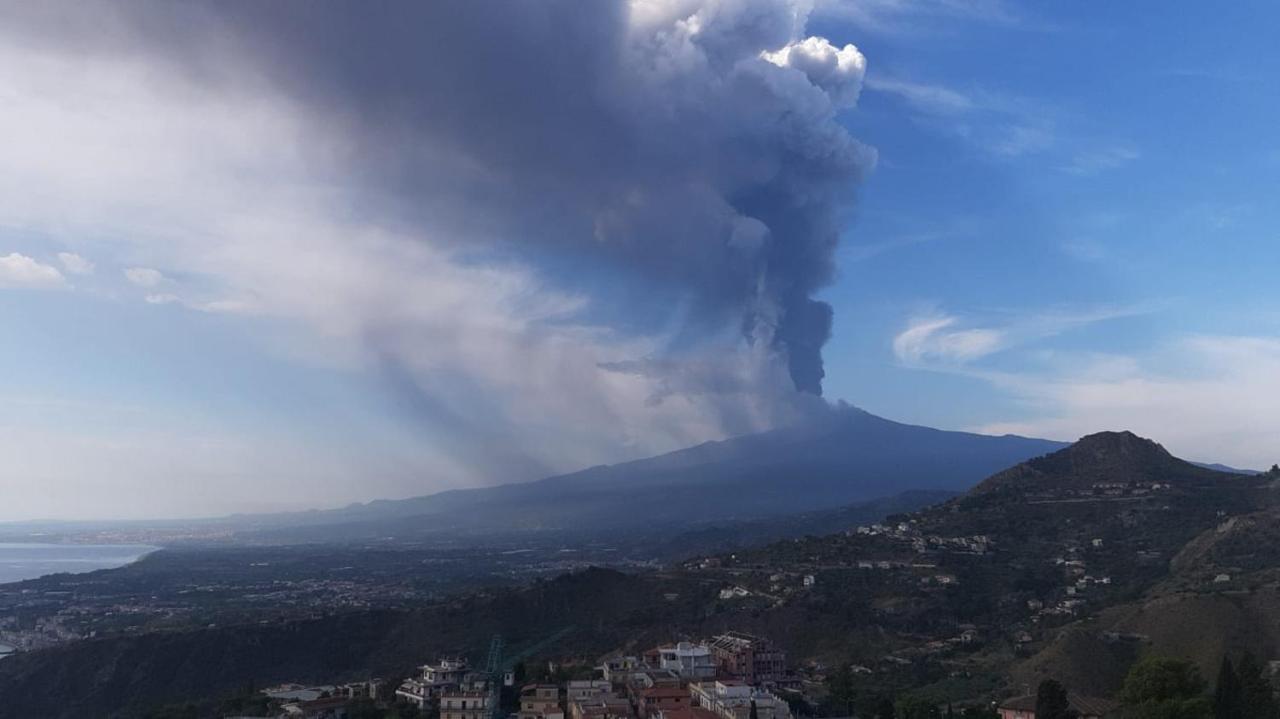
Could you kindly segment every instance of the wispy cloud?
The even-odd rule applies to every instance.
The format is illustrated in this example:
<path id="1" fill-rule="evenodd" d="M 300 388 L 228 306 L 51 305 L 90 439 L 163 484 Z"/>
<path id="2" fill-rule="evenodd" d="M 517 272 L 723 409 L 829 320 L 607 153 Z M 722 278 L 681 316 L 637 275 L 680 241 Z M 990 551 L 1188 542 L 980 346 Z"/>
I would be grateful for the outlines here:
<path id="1" fill-rule="evenodd" d="M 947 371 L 970 372 L 968 365 L 983 358 L 1040 340 L 1060 335 L 1071 330 L 1101 322 L 1143 314 L 1152 310 L 1148 307 L 1108 307 L 1068 310 L 1054 309 L 981 320 L 963 318 L 955 314 L 932 313 L 920 315 L 911 319 L 892 341 L 893 352 L 899 361 L 909 366 Z"/>
<path id="2" fill-rule="evenodd" d="M 892 344 L 894 353 L 900 361 L 914 365 L 934 361 L 949 363 L 965 363 L 992 354 L 1006 347 L 1009 339 L 1005 331 L 992 328 L 958 328 L 959 318 L 952 316 L 914 318 L 894 339 Z"/>
<path id="3" fill-rule="evenodd" d="M 1140 156 L 1138 149 L 1130 145 L 1118 145 L 1084 150 L 1078 153 L 1062 169 L 1066 172 L 1077 175 L 1093 175 L 1101 172 L 1118 168 L 1137 160 Z"/>
<path id="4" fill-rule="evenodd" d="M 93 273 L 95 269 L 94 263 L 77 254 L 69 252 L 59 252 L 57 255 L 59 261 L 67 272 L 77 275 L 88 275 Z"/>
<path id="5" fill-rule="evenodd" d="M 144 267 L 133 267 L 123 270 L 123 274 L 129 282 L 140 287 L 149 288 L 153 288 L 165 281 L 164 275 L 156 269 Z"/>
<path id="6" fill-rule="evenodd" d="M 975 101 L 967 95 L 951 88 L 943 86 L 882 77 L 874 75 L 867 77 L 864 85 L 867 89 L 896 96 L 900 98 L 917 110 L 937 115 L 961 114 L 974 110 L 976 105 Z"/>
<path id="7" fill-rule="evenodd" d="M 1002 126 L 1001 132 L 987 143 L 987 147 L 996 155 L 1008 158 L 1014 158 L 1042 152 L 1052 147 L 1058 139 L 1051 123 L 1043 122 L 1032 124 L 1016 122 Z"/>
<path id="8" fill-rule="evenodd" d="M 866 31 L 895 35 L 948 32 L 957 21 L 994 26 L 1017 28 L 1028 24 L 1028 18 L 1012 4 L 998 0 L 818 0 L 815 10 L 818 14 L 838 18 L 856 25 Z"/>
<path id="9" fill-rule="evenodd" d="M 1140 159 L 1140 150 L 1132 143 L 1100 140 L 1073 127 L 1069 114 L 1050 104 L 1031 98 L 977 88 L 960 89 L 936 82 L 872 73 L 864 80 L 865 91 L 894 98 L 904 104 L 919 125 L 932 131 L 960 139 L 993 159 L 1006 160 L 1043 155 L 1055 158 L 1057 170 L 1084 177 L 1115 169 Z"/>
<path id="10" fill-rule="evenodd" d="M 867 91 L 891 97 L 904 104 L 918 124 L 935 132 L 959 138 L 990 156 L 1000 158 L 1015 158 L 1047 151 L 1057 143 L 1055 112 L 1031 100 L 975 88 L 962 90 L 939 83 L 873 73 L 866 78 L 864 86 Z"/>

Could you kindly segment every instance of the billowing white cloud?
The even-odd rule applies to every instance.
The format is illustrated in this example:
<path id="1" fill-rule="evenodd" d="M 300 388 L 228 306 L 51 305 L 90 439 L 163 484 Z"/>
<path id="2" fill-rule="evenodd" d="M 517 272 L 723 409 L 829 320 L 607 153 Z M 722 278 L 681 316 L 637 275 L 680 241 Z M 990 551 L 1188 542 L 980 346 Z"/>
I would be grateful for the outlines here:
<path id="1" fill-rule="evenodd" d="M 0 288 L 51 289 L 65 286 L 65 278 L 58 269 L 50 265 L 41 263 L 31 257 L 14 252 L 0 257 Z"/>
<path id="2" fill-rule="evenodd" d="M 778 50 L 761 54 L 763 58 L 776 65 L 795 69 L 803 72 L 810 82 L 824 90 L 838 106 L 849 107 L 856 104 L 866 71 L 866 60 L 860 51 L 851 43 L 839 49 L 824 38 L 809 37 L 802 40 L 791 43 Z"/>
<path id="3" fill-rule="evenodd" d="M 57 255 L 59 261 L 67 272 L 76 275 L 88 275 L 93 273 L 95 268 L 94 263 L 75 253 L 67 252 L 59 252 Z"/>

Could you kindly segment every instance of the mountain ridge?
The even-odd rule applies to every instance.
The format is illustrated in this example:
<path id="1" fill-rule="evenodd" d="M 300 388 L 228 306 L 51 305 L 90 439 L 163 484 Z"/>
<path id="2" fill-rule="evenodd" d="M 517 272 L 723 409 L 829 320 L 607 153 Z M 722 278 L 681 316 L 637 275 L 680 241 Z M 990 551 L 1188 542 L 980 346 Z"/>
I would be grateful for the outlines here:
<path id="1" fill-rule="evenodd" d="M 758 519 L 833 508 L 889 497 L 911 490 L 962 492 L 1000 468 L 1064 447 L 1064 443 L 1012 435 L 996 436 L 942 430 L 895 422 L 849 406 L 840 406 L 818 419 L 796 426 L 704 443 L 658 456 L 611 465 L 602 465 L 533 481 L 480 488 L 451 490 L 402 500 L 380 500 L 339 509 L 245 518 L 277 534 L 295 534 L 306 526 L 330 526 L 392 521 L 415 526 L 414 531 L 487 531 L 504 529 L 554 531 L 623 529 L 646 525 Z"/>

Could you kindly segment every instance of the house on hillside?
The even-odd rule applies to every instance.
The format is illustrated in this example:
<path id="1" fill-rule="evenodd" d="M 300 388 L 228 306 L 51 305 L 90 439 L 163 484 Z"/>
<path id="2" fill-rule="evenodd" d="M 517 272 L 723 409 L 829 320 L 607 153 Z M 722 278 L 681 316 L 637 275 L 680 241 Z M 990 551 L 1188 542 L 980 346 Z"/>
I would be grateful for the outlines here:
<path id="1" fill-rule="evenodd" d="M 708 644 L 720 675 L 743 680 L 747 684 L 769 684 L 784 681 L 786 669 L 786 652 L 767 639 L 739 632 L 728 632 L 713 638 Z"/>
<path id="2" fill-rule="evenodd" d="M 673 645 L 664 645 L 657 648 L 657 665 L 660 669 L 673 671 L 686 680 L 697 681 L 714 677 L 717 672 L 717 663 L 710 648 L 704 644 L 696 644 L 688 642 L 679 642 Z"/>
<path id="3" fill-rule="evenodd" d="M 489 693 L 482 691 L 450 691 L 440 695 L 439 714 L 440 719 L 487 719 L 489 711 Z"/>
<path id="4" fill-rule="evenodd" d="M 766 690 L 752 687 L 739 680 L 726 679 L 713 681 L 691 683 L 688 689 L 695 707 L 711 712 L 721 719 L 750 719 L 753 715 L 759 719 L 792 719 L 790 708 L 784 700 Z"/>
<path id="5" fill-rule="evenodd" d="M 1083 696 L 1068 692 L 1068 700 L 1070 708 L 1077 713 L 1079 719 L 1108 719 L 1113 716 L 1119 705 L 1115 702 L 1101 698 Z M 1008 699 L 997 708 L 1001 719 L 1036 719 L 1036 695 L 1032 694 Z"/>
<path id="6" fill-rule="evenodd" d="M 692 706 L 689 690 L 683 687 L 653 687 L 639 692 L 636 697 L 636 713 L 640 719 L 656 719 L 656 715 L 662 712 L 668 712 Z"/>
<path id="7" fill-rule="evenodd" d="M 520 693 L 520 706 L 517 719 L 564 719 L 564 713 L 560 703 L 560 690 L 557 684 L 532 684 L 523 687 Z"/>
<path id="8" fill-rule="evenodd" d="M 459 658 L 445 658 L 434 664 L 420 666 L 420 676 L 407 679 L 397 688 L 396 697 L 422 709 L 446 692 L 462 688 L 469 675 L 473 674 L 466 660 Z"/>

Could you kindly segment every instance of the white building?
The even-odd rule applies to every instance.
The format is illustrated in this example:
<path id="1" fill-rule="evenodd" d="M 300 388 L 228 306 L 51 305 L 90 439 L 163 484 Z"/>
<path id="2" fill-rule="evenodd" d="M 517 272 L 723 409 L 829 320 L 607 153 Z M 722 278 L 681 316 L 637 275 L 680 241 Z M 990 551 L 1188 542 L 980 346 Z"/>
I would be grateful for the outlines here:
<path id="1" fill-rule="evenodd" d="M 716 662 L 709 647 L 703 644 L 696 644 L 688 642 L 680 642 L 676 644 L 658 647 L 659 668 L 676 672 L 684 680 L 697 681 L 713 678 L 717 671 Z"/>
<path id="2" fill-rule="evenodd" d="M 635 672 L 643 669 L 643 665 L 639 657 L 628 655 L 617 655 L 606 658 L 598 668 L 605 680 L 622 683 L 628 681 L 631 675 Z"/>
<path id="3" fill-rule="evenodd" d="M 566 686 L 566 702 L 583 701 L 601 697 L 612 693 L 612 683 L 607 680 L 570 680 Z"/>
<path id="4" fill-rule="evenodd" d="M 470 673 L 470 668 L 464 658 L 441 659 L 438 663 L 420 666 L 421 676 L 408 679 L 397 688 L 396 696 L 421 709 L 447 691 L 455 690 L 462 686 Z"/>
<path id="5" fill-rule="evenodd" d="M 720 680 L 690 683 L 689 688 L 693 703 L 716 714 L 721 719 L 750 719 L 752 703 L 755 705 L 758 719 L 792 719 L 789 707 L 785 701 L 768 691 L 752 687 L 740 681 L 734 680 Z"/>
<path id="6" fill-rule="evenodd" d="M 488 706 L 489 696 L 488 692 L 463 691 L 444 693 L 440 698 L 440 719 L 488 719 Z"/>

